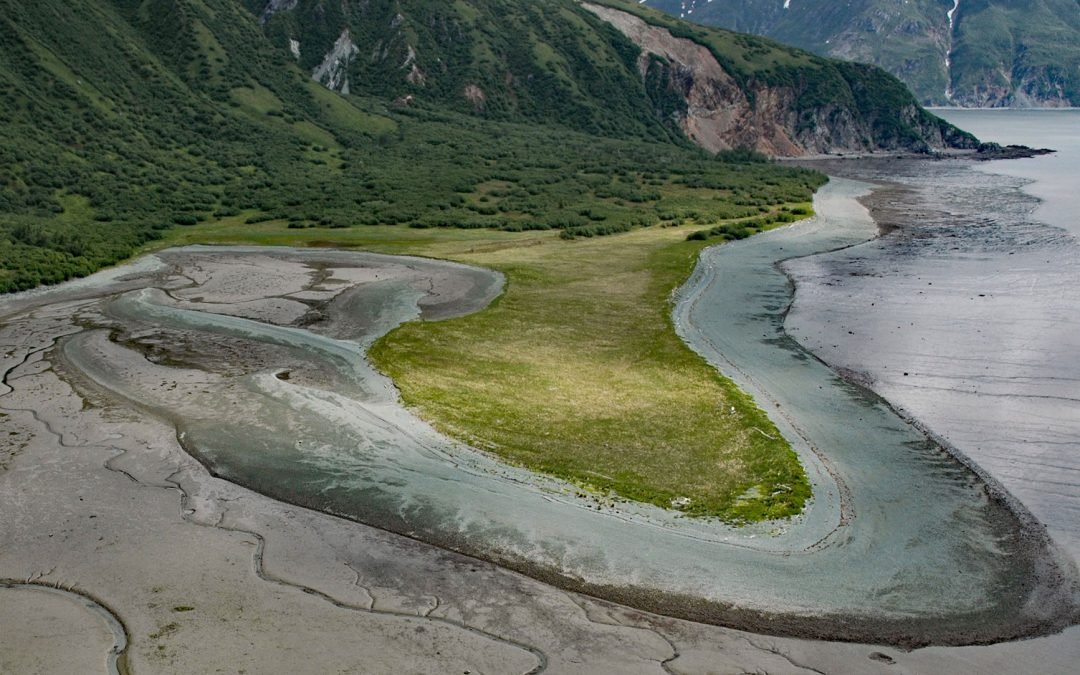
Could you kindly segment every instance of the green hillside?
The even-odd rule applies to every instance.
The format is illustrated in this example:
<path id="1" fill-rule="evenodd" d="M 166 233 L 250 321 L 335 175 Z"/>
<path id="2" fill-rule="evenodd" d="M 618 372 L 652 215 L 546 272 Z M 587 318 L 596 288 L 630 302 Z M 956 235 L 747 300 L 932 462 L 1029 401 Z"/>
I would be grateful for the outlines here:
<path id="1" fill-rule="evenodd" d="M 305 72 L 314 72 L 345 30 L 359 50 L 345 68 L 352 93 L 393 99 L 410 94 L 461 112 L 492 119 L 555 123 L 595 134 L 663 139 L 673 136 L 649 104 L 644 87 L 633 66 L 639 51 L 613 29 L 572 2 L 535 3 L 518 0 L 476 0 L 442 3 L 375 0 L 371 2 L 336 3 L 302 2 L 295 9 L 272 14 L 264 25 L 271 42 L 284 53 L 293 39 L 298 43 L 298 64 Z M 246 4 L 257 11 L 267 3 L 260 0 L 247 0 Z"/>
<path id="2" fill-rule="evenodd" d="M 780 138 L 791 152 L 970 147 L 975 140 L 920 109 L 901 84 L 878 69 L 835 62 L 758 38 L 692 26 L 626 1 L 584 6 L 572 0 L 349 1 L 121 0 L 0 1 L 0 291 L 20 290 L 85 274 L 155 246 L 197 242 L 350 246 L 455 259 L 504 271 L 507 291 L 490 310 L 454 321 L 410 323 L 387 335 L 371 356 L 399 385 L 404 401 L 449 434 L 534 469 L 567 478 L 605 500 L 615 495 L 738 522 L 790 516 L 802 510 L 811 488 L 796 456 L 755 403 L 680 342 L 668 318 L 670 292 L 686 278 L 710 236 L 735 238 L 805 217 L 824 175 L 767 161 L 751 149 Z M 717 152 L 705 151 L 684 134 L 692 100 L 728 101 L 742 112 Z M 644 48 L 626 27 L 637 20 L 663 44 Z"/>
<path id="3" fill-rule="evenodd" d="M 327 230 L 379 223 L 417 227 L 491 227 L 510 230 L 562 228 L 571 236 L 607 233 L 690 217 L 706 219 L 767 204 L 803 201 L 815 179 L 799 170 L 738 162 L 747 155 L 729 152 L 718 160 L 684 138 L 675 114 L 687 105 L 662 62 L 645 77 L 637 70 L 642 51 L 619 31 L 573 1 L 461 0 L 452 3 L 193 0 L 0 1 L 0 291 L 23 289 L 80 275 L 119 261 L 166 230 L 202 222 L 266 222 L 283 229 L 320 228 Z M 693 27 L 652 14 L 649 19 L 706 45 L 728 66 L 751 101 L 761 83 L 787 84 L 805 119 L 790 133 L 823 136 L 815 126 L 836 119 L 837 134 L 865 147 L 932 147 L 950 127 L 929 115 L 897 97 L 896 81 L 753 38 Z M 724 187 L 727 201 L 673 195 L 686 182 Z M 342 67 L 312 77 L 339 41 L 345 48 Z M 815 106 L 827 106 L 828 114 L 815 117 Z"/>
<path id="4" fill-rule="evenodd" d="M 1080 106 L 1080 3 L 1076 0 L 994 0 L 972 0 L 957 17 L 952 56 L 954 66 L 951 85 L 961 100 L 976 105 L 1038 105 L 1048 102 L 1059 105 Z"/>
<path id="5" fill-rule="evenodd" d="M 332 4 L 305 2 L 262 15 L 267 33 L 281 52 L 296 46 L 298 64 L 310 72 L 337 61 L 321 79 L 335 89 L 393 99 L 409 96 L 489 119 L 554 122 L 594 134 L 674 138 L 682 135 L 676 120 L 686 112 L 686 74 L 678 66 L 653 57 L 644 80 L 639 69 L 642 50 L 618 30 L 572 0 L 532 3 L 519 0 L 473 0 L 449 3 L 374 0 L 369 2 Z M 679 37 L 706 46 L 749 101 L 778 92 L 787 102 L 784 110 L 770 110 L 767 114 L 782 120 L 790 110 L 797 123 L 781 122 L 798 142 L 817 134 L 822 123 L 837 150 L 909 149 L 938 146 L 952 128 L 921 110 L 904 85 L 879 70 L 828 59 L 755 36 L 699 27 L 667 16 L 629 0 L 598 0 L 595 4 L 630 13 Z M 267 7 L 262 0 L 248 0 L 251 8 Z M 337 45 L 340 59 L 328 58 Z M 348 54 L 339 50 L 341 45 L 351 46 Z"/>

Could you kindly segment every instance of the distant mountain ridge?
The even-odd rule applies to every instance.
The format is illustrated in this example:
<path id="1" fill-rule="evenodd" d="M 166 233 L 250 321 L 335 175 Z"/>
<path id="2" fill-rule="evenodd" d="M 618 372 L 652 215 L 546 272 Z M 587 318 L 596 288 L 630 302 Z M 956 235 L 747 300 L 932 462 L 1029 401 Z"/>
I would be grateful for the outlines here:
<path id="1" fill-rule="evenodd" d="M 691 21 L 762 35 L 825 55 L 879 65 L 907 83 L 922 104 L 979 107 L 1049 107 L 1080 106 L 1080 0 L 851 0 L 841 3 L 830 0 L 645 0 L 646 4 Z"/>

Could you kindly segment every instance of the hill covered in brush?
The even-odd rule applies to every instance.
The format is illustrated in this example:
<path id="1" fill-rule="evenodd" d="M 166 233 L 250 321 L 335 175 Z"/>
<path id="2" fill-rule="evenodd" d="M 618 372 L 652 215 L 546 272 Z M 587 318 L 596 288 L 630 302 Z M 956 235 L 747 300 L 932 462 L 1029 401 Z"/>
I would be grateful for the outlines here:
<path id="1" fill-rule="evenodd" d="M 0 290 L 14 290 L 85 274 L 125 258 L 168 228 L 229 219 L 328 229 L 378 224 L 430 227 L 558 228 L 576 234 L 600 234 L 687 217 L 714 217 L 721 206 L 732 213 L 805 196 L 819 179 L 809 172 L 757 163 L 747 149 L 785 155 L 854 150 L 970 147 L 975 140 L 921 110 L 899 82 L 875 68 L 839 63 L 756 38 L 692 26 L 628 2 L 462 0 L 458 2 L 277 0 L 42 0 L 32 3 L 0 0 Z M 712 187 L 708 209 L 685 195 L 689 185 Z"/>
<path id="2" fill-rule="evenodd" d="M 487 118 L 552 122 L 603 135 L 685 136 L 709 150 L 748 148 L 775 155 L 891 149 L 923 150 L 965 144 L 970 140 L 921 110 L 903 84 L 876 68 L 826 59 L 759 38 L 694 26 L 624 0 L 525 2 L 518 0 L 470 0 L 466 2 L 440 3 L 394 0 L 336 3 L 295 0 L 246 0 L 279 50 L 291 52 L 298 65 L 332 90 L 391 98 L 428 101 Z"/>

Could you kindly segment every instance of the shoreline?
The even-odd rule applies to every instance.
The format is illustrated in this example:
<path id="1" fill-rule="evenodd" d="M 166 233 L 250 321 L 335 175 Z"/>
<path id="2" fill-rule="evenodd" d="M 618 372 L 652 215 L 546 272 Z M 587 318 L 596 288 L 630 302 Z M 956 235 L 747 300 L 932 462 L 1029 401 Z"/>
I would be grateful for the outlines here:
<path id="1" fill-rule="evenodd" d="M 946 451 L 958 462 L 977 476 L 986 486 L 990 495 L 1007 506 L 1032 532 L 1040 531 L 1043 526 L 1024 504 L 1020 501 L 997 479 L 956 446 L 934 432 L 920 419 L 876 391 L 867 377 L 828 360 L 808 347 L 806 351 L 848 383 L 866 391 L 870 395 L 877 398 L 899 416 Z M 874 213 L 889 197 L 899 194 L 915 194 L 911 188 L 900 183 L 884 183 L 874 182 L 870 191 L 856 200 L 866 207 L 877 228 L 877 234 L 867 240 L 831 249 L 780 260 L 775 263 L 777 269 L 787 277 L 793 289 L 791 300 L 784 313 L 785 320 L 795 303 L 799 287 L 798 279 L 786 269 L 787 262 L 844 251 L 871 243 L 901 228 L 874 217 Z M 867 181 L 865 177 L 857 178 L 849 174 L 848 178 L 852 180 Z"/>
<path id="2" fill-rule="evenodd" d="M 86 591 L 72 587 L 65 588 L 58 582 L 52 585 L 29 577 L 23 581 L 0 578 L 0 590 L 46 593 L 59 597 L 76 604 L 98 616 L 107 627 L 113 638 L 113 645 L 106 653 L 106 667 L 109 675 L 129 675 L 129 670 L 127 664 L 128 648 L 130 644 L 130 634 L 117 612 Z"/>
<path id="3" fill-rule="evenodd" d="M 453 530 L 433 529 L 415 521 L 393 516 L 383 522 L 370 516 L 360 520 L 374 526 L 440 545 L 446 549 L 495 561 L 504 566 L 556 584 L 563 588 L 596 595 L 651 611 L 660 611 L 668 615 L 716 624 L 797 637 L 829 638 L 851 641 L 873 640 L 910 647 L 928 644 L 965 644 L 997 639 L 1007 639 L 1043 633 L 1048 629 L 1040 625 L 1024 624 L 1007 628 L 999 626 L 993 634 L 966 631 L 954 625 L 960 618 L 955 612 L 941 617 L 924 615 L 919 618 L 905 618 L 896 611 L 880 613 L 867 607 L 856 614 L 811 608 L 812 603 L 779 605 L 758 601 L 758 608 L 742 606 L 738 598 L 723 602 L 707 595 L 697 596 L 646 583 L 606 583 L 609 573 L 599 575 L 584 568 L 578 573 L 574 569 L 542 564 L 533 559 L 488 548 L 470 539 L 457 538 Z M 762 540 L 760 544 L 785 556 L 803 551 L 828 551 L 830 546 L 821 544 L 838 531 L 835 526 L 820 535 L 812 534 L 804 521 L 794 527 L 789 537 L 773 537 Z M 766 557 L 759 558 L 757 553 L 741 553 L 730 550 L 741 545 L 737 540 L 721 544 L 716 550 L 733 564 L 752 566 L 765 562 L 782 569 L 789 564 Z M 251 484 L 255 490 L 284 502 L 325 511 L 356 520 L 355 514 L 332 508 L 327 504 L 321 505 L 309 498 L 291 497 L 265 485 Z M 846 517 L 842 511 L 831 516 L 824 491 L 820 489 L 813 510 L 820 522 L 835 522 L 841 527 L 848 526 L 853 522 L 849 511 Z M 189 249 L 162 255 L 176 256 L 201 255 L 227 260 L 239 252 L 220 249 Z M 193 450 L 183 438 L 189 429 L 174 422 L 182 430 L 181 439 L 189 454 L 210 466 L 212 475 L 230 477 L 229 473 L 220 471 L 197 447 Z M 238 324 L 236 319 L 220 317 L 214 321 L 223 322 L 228 334 L 247 334 L 256 328 L 255 324 Z M 273 257 L 300 255 L 296 252 L 245 249 L 249 254 Z M 135 381 L 155 381 L 160 377 L 173 377 L 158 369 L 137 376 Z M 122 354 L 117 351 L 115 357 L 107 358 L 109 372 L 114 374 Z M 746 545 L 753 541 L 753 529 L 738 533 Z M 625 548 L 620 555 L 630 555 L 630 561 L 644 552 Z M 747 566 L 747 572 L 729 568 L 726 573 L 737 578 L 750 573 Z M 325 252 L 304 252 L 308 257 L 331 256 L 336 254 Z M 140 405 L 149 405 L 146 393 L 128 400 L 141 400 Z M 133 374 L 140 373 L 149 366 L 133 364 Z M 92 379 L 114 376 L 100 369 Z M 853 626 L 850 618 L 861 614 L 865 620 Z M 973 624 L 985 623 L 985 619 L 970 617 L 966 621 Z M 738 244 L 729 244 L 716 250 L 734 251 Z M 70 361 L 69 347 L 65 346 L 62 361 Z M 162 304 L 155 312 L 174 312 Z M 843 500 L 842 488 L 836 485 L 837 499 Z M 182 399 L 167 399 L 175 401 L 164 407 L 181 405 Z M 813 564 L 809 561 L 797 563 L 793 557 L 789 563 L 796 565 Z M 641 570 L 632 564 L 620 562 L 630 565 L 636 575 Z M 606 531 L 613 526 L 607 522 L 600 531 Z M 286 339 L 278 337 L 270 341 L 277 344 Z M 524 495 L 515 489 L 515 501 Z M 776 583 L 766 579 L 764 589 Z M 282 333 L 281 329 L 267 329 L 274 333 Z M 120 316 L 126 316 L 132 310 L 125 310 Z M 627 523 L 616 527 L 621 528 L 632 526 Z M 874 584 L 886 581 L 875 578 Z M 76 345 L 69 340 L 64 345 Z M 708 541 L 694 546 L 706 546 Z M 570 510 L 563 515 L 577 513 Z M 290 336 L 296 331 L 285 331 Z"/>
<path id="4" fill-rule="evenodd" d="M 944 442 L 917 419 L 868 388 L 866 383 L 828 362 L 807 348 L 806 353 L 850 384 L 863 391 L 868 396 L 882 403 L 948 454 L 950 458 L 972 475 L 978 477 L 988 496 L 1003 507 L 1010 517 L 1018 520 L 1020 527 L 1020 540 L 1026 542 L 1024 548 L 1052 551 L 1050 559 L 1045 561 L 1040 554 L 1035 557 L 1038 572 L 1033 570 L 1033 578 L 1039 578 L 1053 586 L 1060 582 L 1075 584 L 1077 576 L 1075 567 L 1061 552 L 1047 535 L 1044 528 L 1024 505 L 1015 498 L 1000 482 L 952 445 Z M 875 218 L 871 220 L 878 231 L 860 240 L 848 242 L 838 246 L 818 249 L 796 256 L 779 259 L 774 262 L 775 267 L 784 274 L 792 290 L 782 314 L 785 318 L 795 300 L 796 282 L 782 267 L 786 261 L 801 258 L 808 258 L 861 246 L 872 242 L 890 231 L 886 224 Z M 1071 618 L 1045 623 L 1037 619 L 1014 637 L 1022 637 L 1025 630 L 1030 631 L 1027 636 L 1058 632 L 1080 620 L 1080 614 L 1074 609 Z M 886 187 L 879 187 L 858 200 L 862 203 L 891 194 Z M 741 388 L 747 389 L 745 381 L 735 377 Z M 755 396 L 759 396 L 758 390 L 752 386 Z M 734 375 L 730 372 L 724 371 L 730 378 Z M 905 189 L 900 184 L 893 188 Z M 724 361 L 731 362 L 721 354 Z"/>
<path id="5" fill-rule="evenodd" d="M 806 349 L 845 380 L 856 386 L 863 388 L 880 399 L 901 417 L 947 451 L 985 484 L 994 498 L 1003 502 L 1033 531 L 1041 531 L 1044 527 L 1027 506 L 1012 494 L 999 479 L 991 474 L 966 453 L 931 429 L 926 423 L 904 408 L 876 391 L 866 375 L 849 370 L 838 364 L 831 362 L 811 349 Z M 867 194 L 857 199 L 864 206 L 877 227 L 877 235 L 865 241 L 836 249 L 812 254 L 808 257 L 843 251 L 871 243 L 903 228 L 874 215 L 889 204 L 890 197 L 907 195 L 909 204 L 916 193 L 913 187 L 898 182 L 880 182 L 867 176 L 856 168 L 855 172 L 845 175 L 849 179 L 872 182 L 875 187 Z M 778 267 L 787 277 L 795 290 L 788 312 L 794 304 L 799 285 L 796 277 L 785 268 L 786 263 L 797 258 L 792 258 L 777 262 Z M 966 168 L 974 171 L 975 164 Z M 1080 622 L 1080 613 L 1076 619 Z M 974 159 L 962 157 L 958 159 Z M 875 158 L 885 160 L 890 158 Z"/>
<path id="6" fill-rule="evenodd" d="M 1071 579 L 1075 593 L 1080 593 L 1080 587 L 1076 587 L 1076 579 L 1080 578 L 1077 562 L 1048 534 L 1045 524 L 1040 521 L 1026 504 L 1013 494 L 1001 480 L 955 444 L 931 428 L 928 424 L 905 408 L 877 391 L 865 375 L 849 370 L 807 347 L 806 351 L 850 384 L 866 391 L 869 395 L 878 399 L 899 417 L 944 450 L 956 461 L 977 477 L 984 487 L 989 498 L 1001 504 L 1021 525 L 1022 537 L 1036 547 L 1047 551 L 1051 555 L 1046 559 L 1037 559 L 1036 577 L 1066 579 Z M 875 181 L 871 190 L 856 200 L 866 207 L 878 230 L 872 238 L 836 249 L 811 254 L 807 257 L 839 252 L 865 245 L 887 236 L 901 227 L 874 216 L 875 212 L 897 194 L 915 195 L 912 188 L 901 183 L 884 183 Z M 777 262 L 776 267 L 788 278 L 793 290 L 790 303 L 784 313 L 785 320 L 795 303 L 800 283 L 786 268 L 787 263 L 799 258 L 789 258 Z M 1077 606 L 1071 619 L 1050 631 L 1056 634 L 1069 627 L 1080 625 L 1080 606 Z M 856 171 L 854 179 L 866 181 L 867 177 Z M 974 165 L 967 168 L 974 171 Z"/>
<path id="7" fill-rule="evenodd" d="M 980 360 L 1001 367 L 993 353 L 1006 346 L 1021 343 L 1031 332 L 997 323 L 972 305 L 957 304 L 955 314 L 923 304 L 934 294 L 944 303 L 993 297 L 1008 315 L 1052 323 L 1056 315 L 1070 313 L 1067 300 L 1042 303 L 1030 290 L 1010 293 L 1006 286 L 984 286 L 986 279 L 1009 279 L 1013 270 L 1029 271 L 1041 280 L 1048 272 L 1030 264 L 1073 259 L 1074 242 L 1066 225 L 1037 217 L 1046 201 L 1028 190 L 1043 170 L 1031 165 L 1032 175 L 963 161 L 935 169 L 932 177 L 925 177 L 915 161 L 883 159 L 826 164 L 828 172 L 886 185 L 860 200 L 878 225 L 878 235 L 863 253 L 831 255 L 814 264 L 795 265 L 800 274 L 784 269 L 793 284 L 813 283 L 808 307 L 795 323 L 802 344 L 846 379 L 874 392 L 899 414 L 981 478 L 990 497 L 1008 506 L 1035 538 L 1049 543 L 1051 567 L 1076 579 L 1078 563 L 1075 529 L 1069 526 L 1071 463 L 1044 446 L 1070 443 L 1068 420 L 1050 430 L 1034 422 L 1043 431 L 1013 435 L 1000 425 L 1017 413 L 1016 425 L 1023 428 L 1033 414 L 1037 420 L 1052 419 L 1055 413 L 1024 404 L 1025 397 L 1057 399 L 1051 385 L 1036 385 L 1040 376 L 1065 381 L 1071 376 L 1037 359 L 1014 356 L 1019 362 L 998 371 L 1002 383 L 984 383 L 970 367 L 958 365 L 940 372 L 928 371 L 936 351 L 916 346 L 919 340 L 934 341 L 933 327 L 947 332 L 952 325 L 971 337 L 988 329 L 985 338 L 969 337 L 974 351 L 942 350 L 940 358 Z M 903 351 L 909 345 L 915 360 L 866 361 L 872 347 L 848 353 L 831 343 L 843 343 L 840 326 Z M 999 209 L 986 217 L 974 200 L 989 195 L 1000 184 Z M 989 406 L 986 421 L 1001 421 L 986 432 L 966 432 L 965 425 L 977 424 L 979 406 Z M 1067 270 L 1038 284 L 1052 288 L 1064 282 L 1071 289 Z M 897 324 L 897 336 L 890 339 L 894 323 L 907 326 L 910 319 L 920 326 L 905 337 Z M 878 305 L 876 318 L 860 317 L 859 304 Z M 1064 501 L 1039 499 L 1048 482 Z M 837 307 L 815 322 L 812 312 L 823 312 L 831 300 Z M 1035 289 L 1035 278 L 1013 283 L 1013 287 Z M 1056 349 L 1066 355 L 1076 342 L 1065 339 Z M 1034 470 L 1014 472 L 1009 467 L 1031 461 Z M 947 273 L 950 256 L 963 268 Z M 1038 468 L 1056 463 L 1064 475 Z M 959 411 L 934 413 L 950 403 Z M 1014 378 L 1019 382 L 1014 388 L 1003 383 Z M 893 254 L 898 262 L 884 265 Z M 947 191 L 934 188 L 952 184 Z M 1010 448 L 1008 439 L 1021 447 Z"/>
<path id="8" fill-rule="evenodd" d="M 984 143 L 977 149 L 970 150 L 958 149 L 933 150 L 927 153 L 914 152 L 905 150 L 876 150 L 860 152 L 847 152 L 828 154 L 812 154 L 794 157 L 774 157 L 773 161 L 800 166 L 807 168 L 820 168 L 814 163 L 833 162 L 847 162 L 872 160 L 908 160 L 931 161 L 965 160 L 977 162 L 1030 158 L 1055 153 L 1056 150 L 1049 148 L 1035 148 L 1023 145 L 1002 145 L 995 143 Z"/>
<path id="9" fill-rule="evenodd" d="M 565 589 L 667 616 L 737 629 L 788 637 L 888 644 L 909 649 L 931 645 L 969 645 L 1043 635 L 1061 628 L 1038 625 L 1023 625 L 1004 633 L 998 632 L 989 638 L 985 633 L 957 630 L 953 624 L 960 618 L 955 615 L 941 618 L 901 619 L 866 616 L 853 625 L 854 615 L 840 613 L 832 615 L 772 610 L 751 610 L 698 598 L 619 585 L 600 585 L 569 576 L 564 571 L 513 558 L 500 557 L 451 540 L 432 542 L 429 537 L 407 534 L 409 525 L 404 522 L 393 528 L 366 522 L 349 514 L 318 507 L 305 500 L 295 500 L 254 488 L 258 492 L 276 501 L 382 530 L 390 534 L 397 534 L 478 560 L 490 560 L 505 568 Z M 196 448 L 188 447 L 181 432 L 179 442 L 186 453 L 204 466 L 211 476 L 224 480 L 229 476 L 220 474 Z M 835 528 L 805 550 L 813 550 L 836 532 Z M 840 516 L 840 526 L 852 516 Z M 974 624 L 984 621 L 973 617 Z M 219 249 L 213 253 L 230 253 Z"/>

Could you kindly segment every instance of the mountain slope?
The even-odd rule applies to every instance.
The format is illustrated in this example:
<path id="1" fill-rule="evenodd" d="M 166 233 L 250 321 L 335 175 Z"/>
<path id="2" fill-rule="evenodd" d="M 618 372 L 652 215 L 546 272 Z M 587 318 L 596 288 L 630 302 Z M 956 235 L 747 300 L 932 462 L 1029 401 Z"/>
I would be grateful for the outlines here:
<path id="1" fill-rule="evenodd" d="M 1051 106 L 1080 105 L 1080 2 L 1073 0 L 860 0 L 838 3 L 827 0 L 645 0 L 647 4 L 688 20 L 768 36 L 824 55 L 879 65 L 906 82 L 923 104 L 978 106 Z"/>
<path id="2" fill-rule="evenodd" d="M 969 146 L 975 141 L 919 109 L 896 82 L 874 69 L 839 64 L 755 38 L 688 26 L 627 2 L 589 9 L 569 0 L 537 4 L 520 0 L 461 0 L 443 5 L 416 1 L 232 0 L 0 0 L 0 292 L 79 276 L 122 259 L 169 228 L 222 219 L 328 229 L 378 223 L 428 227 L 564 228 L 571 234 L 614 232 L 692 214 L 712 218 L 724 201 L 699 208 L 677 199 L 682 181 L 730 187 L 742 202 L 798 201 L 818 179 L 808 173 L 760 164 L 736 166 L 698 150 L 687 136 L 712 150 L 749 147 L 784 154 L 825 151 Z M 635 11 L 668 35 L 653 52 L 645 52 L 617 26 Z M 712 56 L 712 64 L 682 63 L 672 55 L 677 44 Z"/>
<path id="3" fill-rule="evenodd" d="M 712 151 L 743 146 L 777 155 L 885 149 L 929 149 L 970 143 L 921 110 L 900 84 L 876 70 L 828 60 L 751 36 L 691 27 L 625 1 L 528 3 L 517 0 L 476 0 L 448 3 L 390 0 L 335 4 L 301 0 L 283 3 L 249 0 L 278 49 L 291 51 L 300 65 L 332 89 L 396 98 L 410 96 L 490 118 L 558 121 L 595 134 L 655 133 L 658 125 L 685 136 Z"/>

